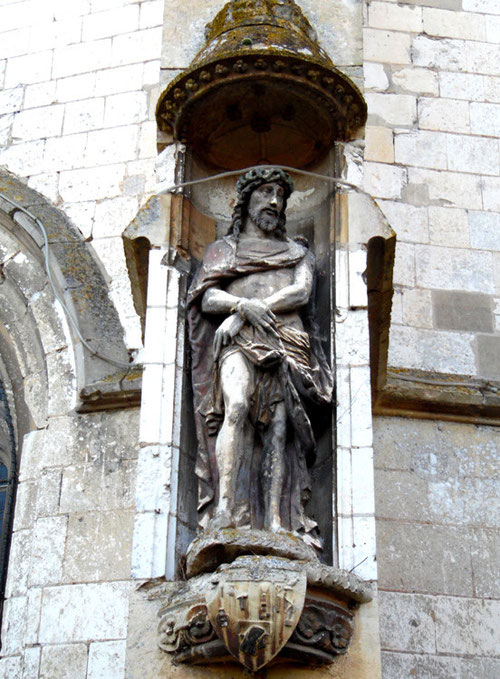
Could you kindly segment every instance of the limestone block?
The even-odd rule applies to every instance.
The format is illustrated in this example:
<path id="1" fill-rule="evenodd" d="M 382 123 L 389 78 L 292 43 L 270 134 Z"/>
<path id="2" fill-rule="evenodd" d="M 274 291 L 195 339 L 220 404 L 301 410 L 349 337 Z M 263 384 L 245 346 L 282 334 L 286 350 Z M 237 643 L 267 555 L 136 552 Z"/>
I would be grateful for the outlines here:
<path id="1" fill-rule="evenodd" d="M 19 596 L 7 600 L 4 607 L 2 629 L 3 633 L 2 638 L 2 655 L 6 656 L 19 654 L 22 650 L 25 624 L 25 620 L 27 613 L 27 600 L 26 596 Z"/>
<path id="2" fill-rule="evenodd" d="M 21 656 L 16 656 L 18 657 L 4 658 L 0 659 L 0 679 L 22 679 L 22 665 Z"/>
<path id="3" fill-rule="evenodd" d="M 23 27 L 30 23 L 26 13 L 32 10 L 33 12 L 33 16 L 39 22 L 43 17 L 43 11 L 41 11 L 34 6 L 32 2 L 27 1 L 18 3 L 12 7 L 7 6 L 13 3 L 6 3 L 0 10 L 0 24 L 2 28 L 2 32 L 6 32 Z"/>
<path id="4" fill-rule="evenodd" d="M 425 68 L 403 68 L 392 73 L 392 81 L 398 88 L 418 94 L 438 95 L 439 91 L 438 80 L 438 75 L 434 72 Z"/>
<path id="5" fill-rule="evenodd" d="M 103 124 L 104 110 L 104 98 L 93 98 L 87 100 L 68 103 L 65 108 L 66 111 L 64 125 L 64 134 L 67 135 L 79 132 L 84 132 L 100 128 Z"/>
<path id="6" fill-rule="evenodd" d="M 52 59 L 52 51 L 45 51 L 34 54 L 26 55 L 9 59 L 7 65 L 5 77 L 5 88 L 13 88 L 20 84 L 29 84 L 47 81 L 51 79 Z"/>
<path id="7" fill-rule="evenodd" d="M 394 589 L 406 591 L 428 592 L 461 596 L 474 596 L 474 587 L 471 560 L 463 558 L 464 553 L 468 553 L 471 547 L 471 535 L 469 529 L 446 526 L 438 526 L 378 520 L 377 529 L 379 584 L 383 589 Z M 381 492 L 390 492 L 388 487 Z"/>
<path id="8" fill-rule="evenodd" d="M 467 214 L 466 210 L 446 207 L 429 206 L 428 210 L 429 222 L 429 231 L 430 243 L 438 245 L 451 245 L 455 247 L 467 248 L 470 244 L 469 235 L 469 230 Z"/>
<path id="9" fill-rule="evenodd" d="M 399 242 L 396 246 L 396 256 L 393 274 L 393 280 L 395 285 L 402 285 L 410 287 L 414 287 L 415 283 L 415 245 L 403 242 Z"/>
<path id="10" fill-rule="evenodd" d="M 89 648 L 88 670 L 87 679 L 123 679 L 125 670 L 125 661 L 126 641 L 118 641 L 116 642 L 108 642 L 92 643 Z"/>
<path id="11" fill-rule="evenodd" d="M 358 448 L 352 450 L 352 478 L 354 482 L 352 485 L 352 506 L 353 514 L 358 515 L 371 515 L 375 514 L 374 493 L 373 448 Z"/>
<path id="12" fill-rule="evenodd" d="M 465 42 L 453 39 L 445 39 L 437 40 L 433 38 L 421 35 L 413 39 L 412 46 L 412 51 L 413 63 L 417 66 L 453 71 L 463 71 L 467 70 L 467 59 L 465 51 Z"/>
<path id="13" fill-rule="evenodd" d="M 126 579 L 130 574 L 130 560 L 134 515 L 132 511 L 114 511 L 110 512 L 93 512 L 69 516 L 68 531 L 63 568 L 62 582 L 85 582 L 103 580 Z"/>
<path id="14" fill-rule="evenodd" d="M 28 186 L 34 189 L 46 197 L 52 202 L 55 203 L 59 202 L 58 186 L 59 176 L 56 172 L 52 173 L 49 173 L 31 176 L 28 181 Z"/>
<path id="15" fill-rule="evenodd" d="M 436 645 L 439 652 L 476 655 L 493 656 L 497 654 L 500 640 L 500 632 L 497 622 L 500 611 L 500 602 L 496 601 L 461 598 L 437 597 L 433 606 L 435 614 L 436 634 Z M 457 620 L 461 620 L 465 623 L 461 625 L 455 624 Z"/>
<path id="16" fill-rule="evenodd" d="M 157 155 L 156 145 L 157 137 L 157 129 L 156 122 L 152 121 L 147 121 L 141 125 L 139 141 L 139 158 L 152 158 L 156 159 Z"/>
<path id="17" fill-rule="evenodd" d="M 410 47 L 411 39 L 409 34 L 393 31 L 381 30 L 370 28 L 365 28 L 363 32 L 364 36 L 364 59 L 370 61 L 394 64 L 410 64 L 411 60 Z"/>
<path id="18" fill-rule="evenodd" d="M 143 74 L 143 86 L 152 85 L 157 85 L 160 81 L 161 74 L 160 69 L 161 62 L 159 58 L 155 60 L 146 62 L 144 65 Z M 148 5 L 144 4 L 142 6 L 143 9 L 156 2 L 158 0 L 153 0 L 153 2 L 148 4 Z M 159 0 L 160 5 L 163 0 Z M 179 74 L 176 71 L 175 75 Z"/>
<path id="19" fill-rule="evenodd" d="M 54 78 L 59 78 L 98 70 L 111 65 L 111 39 L 106 39 L 72 45 L 55 49 L 52 76 Z"/>
<path id="20" fill-rule="evenodd" d="M 462 656 L 453 657 L 430 655 L 415 655 L 407 653 L 398 653 L 382 652 L 383 679 L 400 679 L 404 677 L 416 677 L 423 679 L 448 679 L 452 677 L 456 679 L 468 679 L 472 677 L 481 677 L 485 679 L 495 679 L 496 674 L 491 674 L 486 668 L 487 659 L 478 658 L 466 658 Z"/>
<path id="21" fill-rule="evenodd" d="M 16 144 L 0 150 L 0 162 L 13 173 L 22 176 L 26 176 L 30 174 L 37 174 L 43 172 L 44 166 L 43 162 L 44 140 L 38 140 L 36 141 Z"/>
<path id="22" fill-rule="evenodd" d="M 500 179 L 492 177 L 484 177 L 482 180 L 482 186 L 481 186 L 483 198 L 483 206 L 485 210 L 500 212 Z"/>
<path id="23" fill-rule="evenodd" d="M 483 292 L 489 294 L 494 293 L 494 285 L 492 269 L 492 258 L 491 253 L 462 250 L 457 248 L 444 248 L 432 246 L 418 246 L 416 259 L 417 283 L 420 287 L 448 289 L 449 290 L 458 289 L 473 292 Z"/>
<path id="24" fill-rule="evenodd" d="M 49 417 L 60 416 L 66 414 L 76 406 L 77 398 L 76 379 L 74 366 L 72 362 L 73 357 L 67 349 L 61 351 L 52 353 L 46 356 L 47 369 L 48 403 L 47 405 Z"/>
<path id="25" fill-rule="evenodd" d="M 416 130 L 409 132 L 396 132 L 394 141 L 395 145 L 395 156 L 396 162 L 405 165 L 424 167 L 435 169 L 448 169 L 447 142 L 447 135 L 440 132 L 431 132 Z M 456 138 L 461 141 L 465 138 L 461 136 Z"/>
<path id="26" fill-rule="evenodd" d="M 461 73 L 444 71 L 439 74 L 439 84 L 441 97 L 452 99 L 463 99 L 473 101 L 483 101 L 485 97 L 485 76 L 467 73 Z"/>
<path id="27" fill-rule="evenodd" d="M 88 133 L 88 142 L 86 147 L 84 160 L 80 159 L 80 166 L 92 167 L 101 165 L 124 162 L 135 159 L 137 154 L 137 143 L 139 130 L 133 124 L 113 129 L 96 130 Z M 128 223 L 124 219 L 121 231 L 123 231 L 124 226 Z M 115 234 L 105 234 L 108 235 L 117 235 Z"/>
<path id="28" fill-rule="evenodd" d="M 460 172 L 464 172 L 479 173 L 487 175 L 498 175 L 498 169 L 500 165 L 499 148 L 497 139 L 486 139 L 481 137 L 450 135 L 447 135 L 448 161 L 448 169 Z M 500 135 L 500 121 L 499 119 L 498 128 Z M 500 106 L 498 106 L 498 112 L 500 115 Z"/>
<path id="29" fill-rule="evenodd" d="M 500 548 L 497 531 L 489 529 L 485 529 L 478 528 L 472 530 L 471 545 L 471 557 L 474 576 L 475 594 L 478 597 L 491 598 L 496 598 L 500 582 L 500 575 L 496 566 L 500 558 Z"/>
<path id="30" fill-rule="evenodd" d="M 485 100 L 487 101 L 500 103 L 500 77 L 487 76 L 483 76 L 484 89 L 485 93 Z"/>
<path id="31" fill-rule="evenodd" d="M 120 66 L 133 63 L 146 61 L 158 58 L 161 53 L 161 49 L 162 27 L 155 27 L 118 36 L 113 39 L 113 45 L 110 66 Z"/>
<path id="32" fill-rule="evenodd" d="M 23 679 L 39 679 L 39 671 L 40 667 L 41 651 L 40 647 L 33 647 L 24 649 L 23 662 Z"/>
<path id="33" fill-rule="evenodd" d="M 94 96 L 102 96 L 101 92 L 96 91 L 96 73 L 86 73 L 78 75 L 57 79 L 56 83 L 56 100 L 61 103 L 78 100 L 90 99 Z"/>
<path id="34" fill-rule="evenodd" d="M 370 374 L 368 366 L 355 366 L 351 368 L 351 414 L 352 420 L 355 425 L 352 430 L 352 443 L 353 447 L 371 447 L 373 438 L 372 433 L 371 403 L 370 380 Z"/>
<path id="35" fill-rule="evenodd" d="M 492 297 L 477 293 L 468 293 L 464 292 L 432 290 L 434 323 L 436 328 L 448 330 L 459 330 L 475 332 L 493 332 Z"/>
<path id="36" fill-rule="evenodd" d="M 392 229 L 396 232 L 398 240 L 397 249 L 400 241 L 420 243 L 425 243 L 429 242 L 429 230 L 428 223 L 427 208 L 416 207 L 406 203 L 384 200 L 377 200 L 377 203 L 386 217 Z"/>
<path id="37" fill-rule="evenodd" d="M 473 336 L 469 334 L 427 330 L 394 325 L 391 329 L 389 349 L 389 364 L 394 367 L 471 375 L 475 374 L 475 358 L 472 346 Z"/>
<path id="38" fill-rule="evenodd" d="M 361 311 L 350 311 L 341 319 L 336 324 L 335 346 L 336 348 L 336 360 L 339 365 L 368 365 L 369 361 L 369 348 L 368 321 L 366 312 Z"/>
<path id="39" fill-rule="evenodd" d="M 379 127 L 367 126 L 365 131 L 366 137 L 366 143 L 364 155 L 365 160 L 369 160 L 390 163 L 394 163 L 394 155 L 393 134 L 392 130 L 385 127 Z"/>
<path id="40" fill-rule="evenodd" d="M 403 6 L 377 1 L 370 3 L 368 11 L 370 27 L 420 33 L 422 30 L 422 11 L 420 7 Z"/>
<path id="41" fill-rule="evenodd" d="M 113 199 L 100 201 L 96 204 L 94 220 L 94 228 L 93 232 L 95 236 L 103 235 L 116 237 L 120 236 L 126 226 L 133 218 L 137 214 L 138 206 L 138 202 L 136 198 L 130 197 L 118 197 Z M 111 136 L 119 130 L 113 130 Z M 118 128 L 125 130 L 131 129 L 129 128 Z"/>
<path id="42" fill-rule="evenodd" d="M 10 142 L 11 136 L 11 132 L 12 124 L 14 120 L 15 114 L 8 114 L 0 116 L 0 146 L 6 147 Z M 2 154 L 2 150 L 0 150 L 0 154 Z"/>
<path id="43" fill-rule="evenodd" d="M 153 511 L 158 510 L 169 511 L 170 487 L 172 468 L 172 450 L 170 446 L 162 446 L 158 445 L 141 448 L 138 461 L 136 491 L 136 511 Z"/>
<path id="44" fill-rule="evenodd" d="M 62 565 L 66 539 L 68 518 L 64 516 L 37 519 L 35 523 L 31 547 L 31 560 L 29 576 L 29 586 L 54 584 L 61 581 Z"/>
<path id="45" fill-rule="evenodd" d="M 3 58 L 12 58 L 17 56 L 26 54 L 28 51 L 29 39 L 30 33 L 28 28 L 24 27 L 3 33 L 2 38 L 2 45 L 0 49 L 0 56 Z"/>
<path id="46" fill-rule="evenodd" d="M 15 532 L 12 537 L 9 559 L 9 568 L 7 576 L 6 593 L 7 597 L 25 595 L 27 589 L 30 565 L 32 530 L 21 530 Z"/>
<path id="47" fill-rule="evenodd" d="M 119 461 L 105 463 L 100 474 L 96 475 L 94 466 L 76 467 L 69 467 L 64 470 L 61 490 L 60 507 L 61 512 L 66 512 L 70 513 L 91 511 L 98 506 L 101 510 L 132 509 L 134 500 L 133 485 L 135 462 L 126 462 Z"/>
<path id="48" fill-rule="evenodd" d="M 424 328 L 432 328 L 432 314 L 431 291 L 415 288 L 413 289 L 402 289 L 402 308 L 403 322 L 408 325 Z"/>
<path id="49" fill-rule="evenodd" d="M 380 625 L 381 643 L 382 648 L 388 648 L 405 652 L 433 653 L 436 649 L 435 632 L 435 625 L 433 615 L 433 597 L 380 591 L 379 596 Z"/>
<path id="50" fill-rule="evenodd" d="M 99 12 L 88 15 L 83 18 L 82 41 L 92 41 L 107 37 L 113 37 L 120 34 L 132 32 L 138 28 L 139 22 L 139 7 L 132 5 L 127 5 L 117 9 Z"/>
<path id="51" fill-rule="evenodd" d="M 483 377 L 496 380 L 500 379 L 500 337 L 491 335 L 479 335 L 477 339 L 478 365 L 478 373 Z"/>
<path id="52" fill-rule="evenodd" d="M 368 93 L 365 96 L 368 106 L 369 118 L 376 116 L 390 125 L 403 126 L 410 126 L 414 124 L 416 120 L 416 101 L 415 96 L 398 94 Z"/>
<path id="53" fill-rule="evenodd" d="M 115 197 L 121 194 L 121 190 L 120 185 L 123 180 L 125 171 L 125 166 L 121 164 L 89 169 L 75 170 L 61 172 L 59 192 L 63 201 L 72 202 L 77 202 L 89 200 L 96 200 Z"/>
<path id="54" fill-rule="evenodd" d="M 44 160 L 47 170 L 59 171 L 81 167 L 87 140 L 87 134 L 69 134 L 62 137 L 51 138 L 47 140 L 45 147 Z"/>
<path id="55" fill-rule="evenodd" d="M 488 14 L 500 14 L 500 8 L 495 0 L 462 0 L 463 10 L 472 12 L 476 11 L 481 12 Z"/>
<path id="56" fill-rule="evenodd" d="M 486 29 L 486 41 L 493 43 L 498 43 L 498 37 L 500 29 L 500 16 L 489 16 L 485 17 Z"/>
<path id="57" fill-rule="evenodd" d="M 67 679 L 68 675 L 68 669 L 71 668 L 71 675 L 72 679 L 86 679 L 87 661 L 87 648 L 85 644 L 70 644 L 57 646 L 43 647 L 40 666 L 40 679 Z"/>
<path id="58" fill-rule="evenodd" d="M 338 406 L 337 411 L 337 445 L 339 446 L 337 454 L 339 458 L 341 448 L 351 448 L 351 421 L 348 404 L 350 403 L 350 372 L 349 368 L 343 367 L 337 365 L 336 378 L 336 390 Z M 338 483 L 337 488 L 340 494 L 340 487 Z"/>
<path id="59" fill-rule="evenodd" d="M 498 45 L 496 44 L 468 41 L 465 44 L 467 71 L 474 73 L 482 73 L 492 75 L 498 75 L 498 70 L 494 62 L 498 59 Z"/>
<path id="60" fill-rule="evenodd" d="M 52 6 L 51 10 L 53 13 L 54 19 L 57 21 L 70 17 L 79 17 L 86 14 L 90 11 L 89 4 L 89 0 L 73 0 L 73 3 L 57 3 Z"/>
<path id="61" fill-rule="evenodd" d="M 382 64 L 367 62 L 363 66 L 365 81 L 365 87 L 368 91 L 370 89 L 377 90 L 386 90 L 389 85 L 389 80 Z"/>
<path id="62" fill-rule="evenodd" d="M 409 167 L 408 172 L 408 189 L 413 185 L 422 185 L 427 186 L 428 196 L 431 201 L 442 201 L 452 207 L 460 207 L 468 209 L 479 209 L 483 208 L 481 193 L 487 191 L 489 177 L 482 179 L 478 175 L 415 168 Z M 492 182 L 497 181 L 491 177 Z"/>
<path id="63" fill-rule="evenodd" d="M 17 491 L 13 530 L 17 532 L 27 528 L 32 527 L 35 516 L 37 497 L 37 482 L 25 481 L 18 483 Z"/>
<path id="64" fill-rule="evenodd" d="M 110 127 L 125 125 L 132 125 L 142 122 L 147 119 L 147 93 L 143 91 L 138 91 L 134 92 L 128 92 L 111 95 L 106 98 L 106 105 L 104 121 L 104 127 Z"/>
<path id="65" fill-rule="evenodd" d="M 64 115 L 64 107 L 61 105 L 53 105 L 51 106 L 38 108 L 34 110 L 21 111 L 15 118 L 12 130 L 12 135 L 19 141 L 26 141 L 61 135 L 62 123 Z"/>
<path id="66" fill-rule="evenodd" d="M 379 163 L 367 162 L 365 168 L 365 189 L 373 197 L 392 199 L 400 198 L 402 190 L 407 181 L 407 169 Z"/>
<path id="67" fill-rule="evenodd" d="M 423 22 L 424 32 L 429 35 L 470 40 L 481 41 L 485 39 L 486 32 L 484 15 L 443 10 L 437 9 L 423 8 Z"/>
<path id="68" fill-rule="evenodd" d="M 0 82 L 3 86 L 4 76 L 5 78 L 6 61 L 5 59 L 0 59 Z"/>
<path id="69" fill-rule="evenodd" d="M 30 40 L 30 52 L 40 51 L 57 47 L 61 47 L 80 42 L 81 36 L 81 21 L 80 17 L 70 17 L 58 21 L 54 21 L 52 13 L 46 13 L 45 20 L 41 23 L 36 25 L 36 29 L 31 31 Z"/>
<path id="70" fill-rule="evenodd" d="M 440 131 L 461 132 L 469 132 L 470 125 L 469 118 L 469 104 L 465 101 L 447 99 L 423 98 L 418 99 L 418 118 L 420 128 Z"/>
<path id="71" fill-rule="evenodd" d="M 84 239 L 88 239 L 92 234 L 94 211 L 95 213 L 95 201 L 82 201 L 84 202 L 70 203 L 71 204 L 66 203 L 61 206 L 61 208 L 68 216 L 72 222 L 80 231 Z"/>
<path id="72" fill-rule="evenodd" d="M 141 89 L 142 85 L 143 64 L 133 64 L 128 65 L 100 70 L 95 75 L 95 96 L 107 96 L 119 93 Z"/>
<path id="73" fill-rule="evenodd" d="M 491 136 L 500 136 L 500 105 L 489 103 L 471 103 L 470 113 L 471 131 L 472 133 Z"/>
<path id="74" fill-rule="evenodd" d="M 140 11 L 139 28 L 142 29 L 163 25 L 163 16 L 165 3 L 161 0 L 152 0 L 149 2 L 143 2 L 140 7 Z M 158 71 L 159 69 L 159 63 L 158 65 Z"/>
<path id="75" fill-rule="evenodd" d="M 50 470 L 44 469 L 41 474 L 37 497 L 35 515 L 38 518 L 53 516 L 59 512 L 59 493 L 61 485 L 61 480 L 62 474 L 60 470 Z"/>
<path id="76" fill-rule="evenodd" d="M 11 89 L 0 91 L 0 109 L 3 114 L 12 113 L 21 110 L 22 106 L 24 91 L 22 87 L 18 86 Z"/>
<path id="77" fill-rule="evenodd" d="M 66 585 L 45 588 L 41 614 L 39 640 L 41 644 L 60 644 L 83 641 L 117 640 L 125 638 L 127 629 L 128 599 L 131 584 L 127 582 L 112 582 L 114 583 Z"/>
<path id="78" fill-rule="evenodd" d="M 500 250 L 500 213 L 476 211 L 469 211 L 468 216 L 469 222 L 471 246 L 475 248 L 490 250 Z"/>
<path id="79" fill-rule="evenodd" d="M 165 563 L 165 558 L 167 551 L 168 515 L 163 512 L 145 512 L 136 514 L 134 530 L 131 573 L 133 578 L 146 579 L 165 576 Z M 174 577 L 174 573 L 170 574 L 166 577 Z"/>

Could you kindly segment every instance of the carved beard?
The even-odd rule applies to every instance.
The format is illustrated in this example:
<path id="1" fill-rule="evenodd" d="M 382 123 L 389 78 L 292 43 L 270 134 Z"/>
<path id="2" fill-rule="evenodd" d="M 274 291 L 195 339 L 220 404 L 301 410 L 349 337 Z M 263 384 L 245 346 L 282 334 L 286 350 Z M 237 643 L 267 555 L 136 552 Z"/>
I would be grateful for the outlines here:
<path id="1" fill-rule="evenodd" d="M 279 221 L 279 215 L 277 212 L 275 213 L 268 212 L 264 209 L 257 208 L 257 209 L 249 209 L 249 215 L 254 224 L 262 231 L 268 233 L 274 231 L 278 225 Z"/>

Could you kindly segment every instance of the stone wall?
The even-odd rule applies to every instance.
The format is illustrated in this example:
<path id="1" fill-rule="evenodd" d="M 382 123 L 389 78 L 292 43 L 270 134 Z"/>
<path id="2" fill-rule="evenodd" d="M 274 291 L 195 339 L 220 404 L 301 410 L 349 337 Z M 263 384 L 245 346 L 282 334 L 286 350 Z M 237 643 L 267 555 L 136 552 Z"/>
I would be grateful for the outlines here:
<path id="1" fill-rule="evenodd" d="M 445 373 L 499 380 L 500 343 L 498 317 L 500 244 L 499 149 L 500 79 L 498 75 L 498 34 L 500 6 L 487 0 L 411 0 L 396 3 L 373 0 L 365 5 L 364 56 L 366 95 L 369 107 L 365 154 L 365 187 L 373 194 L 398 237 L 389 354 L 390 368 L 427 371 L 431 379 Z M 500 670 L 498 655 L 499 582 L 493 567 L 499 556 L 497 469 L 500 439 L 496 428 L 454 423 L 393 418 L 375 418 L 375 442 L 377 539 L 380 593 L 383 675 L 386 679 L 460 677 L 496 678 Z"/>
<path id="2" fill-rule="evenodd" d="M 498 480 L 498 452 L 500 448 L 500 432 L 498 428 L 397 418 L 376 418 L 374 424 L 375 437 L 376 499 L 381 644 L 384 679 L 430 679 L 467 678 L 495 679 L 500 673 L 498 622 L 500 614 L 498 562 L 500 558 Z"/>
<path id="3" fill-rule="evenodd" d="M 0 164 L 26 181 L 64 211 L 92 244 L 105 266 L 110 279 L 111 294 L 125 328 L 128 347 L 137 348 L 141 345 L 140 330 L 133 306 L 120 235 L 135 215 L 143 199 L 151 194 L 155 185 L 156 129 L 154 114 L 158 91 L 164 0 L 46 0 L 7 0 L 0 4 L 0 121 Z"/>
<path id="4" fill-rule="evenodd" d="M 397 2 L 366 2 L 364 36 L 365 82 L 369 116 L 366 132 L 365 165 L 365 187 L 376 199 L 398 236 L 389 364 L 394 367 L 500 378 L 500 327 L 497 320 L 500 289 L 500 195 L 499 160 L 500 79 L 498 75 L 498 39 L 500 6 L 493 0 L 412 0 Z"/>

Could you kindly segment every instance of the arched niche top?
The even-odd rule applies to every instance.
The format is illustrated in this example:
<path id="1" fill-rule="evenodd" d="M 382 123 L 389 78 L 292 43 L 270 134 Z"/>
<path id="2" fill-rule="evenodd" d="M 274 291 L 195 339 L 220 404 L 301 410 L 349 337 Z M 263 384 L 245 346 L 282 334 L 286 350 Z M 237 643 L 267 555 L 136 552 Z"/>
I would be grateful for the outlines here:
<path id="1" fill-rule="evenodd" d="M 45 226 L 50 248 L 49 257 L 54 283 L 76 323 L 80 334 L 94 351 L 125 365 L 130 361 L 123 339 L 123 330 L 116 310 L 110 300 L 107 281 L 97 258 L 90 245 L 62 211 L 49 203 L 46 198 L 23 183 L 15 175 L 0 169 L 0 225 L 21 254 L 27 258 L 26 266 L 11 264 L 5 274 L 27 300 L 43 289 L 49 290 L 44 264 L 45 251 L 43 237 L 36 222 L 6 200 L 2 200 L 2 195 L 26 209 Z M 139 404 L 139 387 L 131 369 L 120 368 L 94 355 L 84 347 L 73 327 L 69 324 L 69 341 L 73 350 L 77 385 L 81 401 L 78 408 L 82 410 L 93 410 Z M 57 314 L 52 305 L 47 305 L 47 314 Z M 44 345 L 43 330 L 38 324 L 37 332 L 42 335 L 40 345 Z M 50 333 L 50 318 L 48 324 Z"/>

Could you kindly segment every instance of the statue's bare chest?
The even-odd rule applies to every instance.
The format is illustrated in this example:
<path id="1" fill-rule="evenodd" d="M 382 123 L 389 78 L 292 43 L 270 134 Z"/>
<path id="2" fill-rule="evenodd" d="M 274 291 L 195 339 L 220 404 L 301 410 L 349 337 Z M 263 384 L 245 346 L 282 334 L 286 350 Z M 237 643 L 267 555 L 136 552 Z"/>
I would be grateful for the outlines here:
<path id="1" fill-rule="evenodd" d="M 239 297 L 246 297 L 251 298 L 264 299 L 285 287 L 292 284 L 294 280 L 294 273 L 295 267 L 291 268 L 272 270 L 249 274 L 240 278 L 230 282 L 226 288 L 226 291 Z"/>

